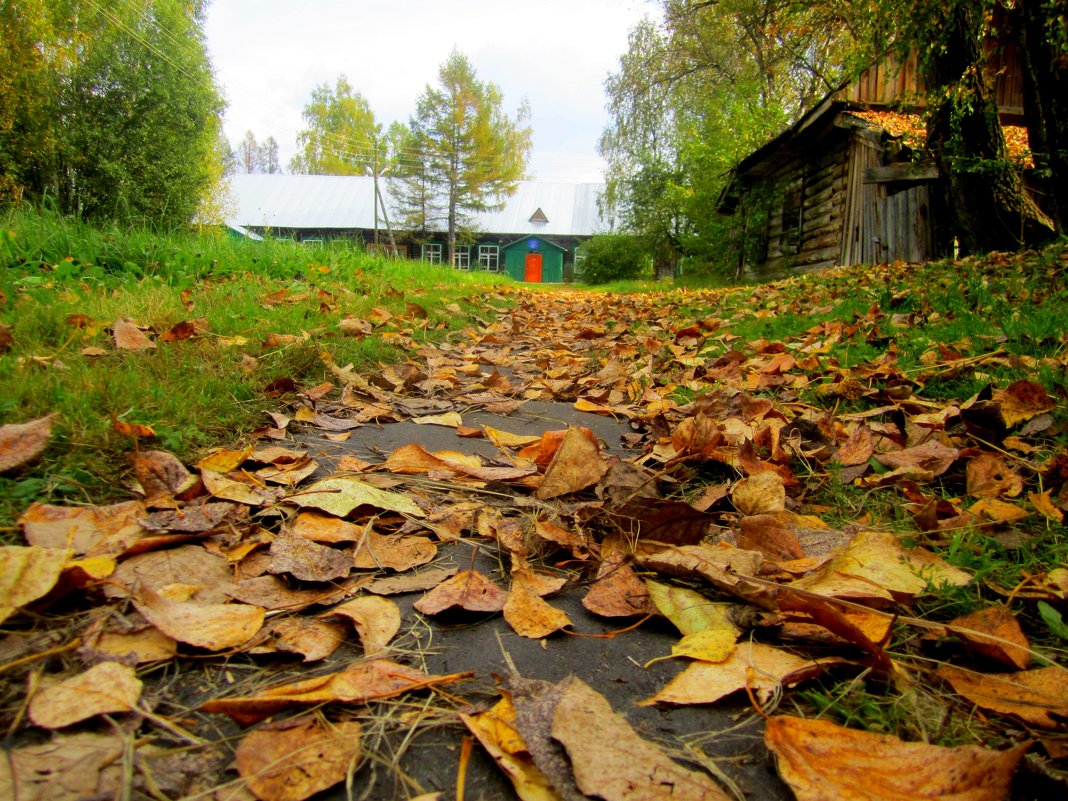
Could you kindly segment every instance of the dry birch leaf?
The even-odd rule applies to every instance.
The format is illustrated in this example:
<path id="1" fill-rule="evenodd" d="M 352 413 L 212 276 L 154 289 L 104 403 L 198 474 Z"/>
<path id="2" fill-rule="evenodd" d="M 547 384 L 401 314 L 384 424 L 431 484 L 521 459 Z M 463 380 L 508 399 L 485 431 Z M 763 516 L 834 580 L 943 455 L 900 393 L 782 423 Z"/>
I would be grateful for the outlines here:
<path id="1" fill-rule="evenodd" d="M 29 463 L 35 459 L 47 448 L 51 435 L 52 423 L 57 415 L 53 414 L 21 424 L 7 424 L 0 427 L 0 474 Z"/>
<path id="2" fill-rule="evenodd" d="M 331 548 L 291 534 L 279 533 L 270 545 L 271 563 L 267 571 L 273 574 L 287 573 L 303 581 L 326 582 L 347 577 L 353 566 L 351 552 Z"/>
<path id="3" fill-rule="evenodd" d="M 658 746 L 641 738 L 622 716 L 613 711 L 607 700 L 575 677 L 565 681 L 565 690 L 556 707 L 552 722 L 552 734 L 567 750 L 578 788 L 585 793 L 609 801 L 662 801 L 666 796 L 675 801 L 725 801 L 729 798 L 707 774 L 688 769 L 671 760 Z"/>
<path id="4" fill-rule="evenodd" d="M 512 585 L 503 609 L 504 618 L 518 635 L 537 640 L 572 624 L 566 613 L 550 605 L 538 595 L 536 580 L 529 570 L 519 569 L 512 572 Z"/>
<path id="5" fill-rule="evenodd" d="M 64 567 L 71 556 L 71 550 L 30 546 L 2 546 L 0 550 L 0 622 L 4 621 L 16 610 L 46 595 L 56 584 Z"/>
<path id="6" fill-rule="evenodd" d="M 339 702 L 356 704 L 378 699 L 389 698 L 411 691 L 459 680 L 469 674 L 430 675 L 386 659 L 376 659 L 371 661 L 358 663 L 344 670 L 296 682 L 276 685 L 251 696 L 241 696 L 211 700 L 200 706 L 203 712 L 227 714 L 240 724 L 253 723 L 292 707 L 314 706 L 331 702 Z"/>
<path id="7" fill-rule="evenodd" d="M 992 606 L 950 621 L 947 626 L 951 631 L 961 637 L 977 652 L 1015 668 L 1026 669 L 1031 663 L 1030 643 L 1024 634 L 1016 617 L 1010 610 L 1002 606 Z"/>
<path id="8" fill-rule="evenodd" d="M 303 507 L 312 507 L 343 518 L 359 506 L 365 505 L 416 517 L 425 517 L 425 512 L 407 496 L 380 489 L 359 479 L 351 477 L 335 477 L 322 480 L 287 496 L 284 501 Z"/>
<path id="9" fill-rule="evenodd" d="M 157 347 L 133 321 L 128 318 L 118 318 L 112 326 L 113 336 L 116 348 L 120 350 L 139 351 L 153 349 Z"/>
<path id="10" fill-rule="evenodd" d="M 792 686 L 823 671 L 826 665 L 841 661 L 836 659 L 807 660 L 785 651 L 755 642 L 740 643 L 728 659 L 719 663 L 694 662 L 654 696 L 639 702 L 639 705 L 646 706 L 661 702 L 683 705 L 712 703 L 738 690 L 751 689 L 762 702 L 767 700 L 780 685 Z"/>
<path id="11" fill-rule="evenodd" d="M 178 641 L 211 651 L 217 651 L 237 647 L 247 642 L 262 628 L 264 617 L 263 608 L 242 604 L 199 604 L 171 600 L 145 587 L 134 596 L 134 605 L 146 619 L 164 633 Z"/>
<path id="12" fill-rule="evenodd" d="M 103 662 L 78 675 L 58 682 L 36 692 L 30 700 L 28 712 L 30 718 L 36 725 L 51 729 L 62 728 L 100 714 L 127 712 L 135 708 L 141 694 L 143 686 L 132 667 L 114 662 Z"/>
<path id="13" fill-rule="evenodd" d="M 347 618 L 354 624 L 364 649 L 365 656 L 370 657 L 382 652 L 400 629 L 402 618 L 400 610 L 396 603 L 385 598 L 373 595 L 356 598 L 332 609 L 326 614 L 330 616 L 341 616 Z"/>
<path id="14" fill-rule="evenodd" d="M 926 801 L 951 798 L 955 801 L 1002 801 L 1007 795 L 1014 770 L 1031 743 L 1024 743 L 1010 750 L 999 752 L 973 746 L 949 748 L 919 743 L 907 743 L 895 737 L 843 728 L 829 722 L 778 715 L 768 718 L 764 742 L 775 755 L 780 774 L 800 801 Z"/>
<path id="15" fill-rule="evenodd" d="M 269 622 L 260 633 L 266 637 L 257 638 L 257 645 L 249 649 L 249 653 L 255 654 L 285 652 L 299 653 L 305 662 L 319 661 L 328 657 L 345 641 L 347 632 L 345 626 L 336 622 L 294 617 Z"/>
<path id="16" fill-rule="evenodd" d="M 437 554 L 437 546 L 428 537 L 404 535 L 381 535 L 368 524 L 366 534 L 361 537 L 352 558 L 353 566 L 359 569 L 379 570 L 384 568 L 402 572 L 433 561 Z"/>
<path id="17" fill-rule="evenodd" d="M 461 714 L 461 719 L 510 780 L 520 801 L 560 801 L 560 797 L 555 791 L 549 780 L 536 765 L 522 738 L 515 728 L 515 709 L 506 696 L 491 708 L 478 714 Z"/>
<path id="18" fill-rule="evenodd" d="M 79 733 L 71 735 L 58 735 L 46 743 L 15 748 L 8 752 L 5 759 L 0 759 L 0 798 L 15 799 L 19 801 L 76 801 L 93 798 L 113 798 L 120 792 L 121 782 L 113 781 L 109 768 L 122 758 L 127 740 L 121 736 L 90 733 Z"/>
<path id="19" fill-rule="evenodd" d="M 423 614 L 432 615 L 439 614 L 447 610 L 458 608 L 473 612 L 499 612 L 503 610 L 507 599 L 507 592 L 478 571 L 463 571 L 453 576 L 430 591 L 414 604 L 414 608 Z"/>
<path id="20" fill-rule="evenodd" d="M 738 481 L 731 489 L 730 496 L 735 508 L 744 515 L 755 515 L 779 512 L 785 510 L 786 493 L 783 478 L 777 473 L 770 471 L 763 471 Z"/>
<path id="21" fill-rule="evenodd" d="M 1044 728 L 1057 728 L 1063 726 L 1068 718 L 1068 685 L 1065 681 L 1066 673 L 1064 667 L 1056 666 L 1012 673 L 982 674 L 944 664 L 936 673 L 948 682 L 957 693 L 983 709 L 1016 717 L 1033 725 Z"/>
<path id="22" fill-rule="evenodd" d="M 105 553 L 119 553 L 146 533 L 138 521 L 146 516 L 147 510 L 142 501 L 132 501 L 97 507 L 67 507 L 38 503 L 31 504 L 17 521 L 30 545 L 56 548 L 71 548 L 77 556 Z"/>
<path id="23" fill-rule="evenodd" d="M 238 771 L 256 797 L 262 801 L 301 801 L 342 781 L 355 770 L 361 755 L 360 741 L 362 729 L 357 721 L 327 724 L 309 722 L 278 728 L 263 728 L 247 734 L 236 749 L 236 763 Z"/>
<path id="24" fill-rule="evenodd" d="M 537 499 L 544 500 L 579 491 L 596 484 L 608 469 L 608 464 L 601 455 L 599 447 L 577 428 L 570 427 L 548 467 L 536 493 Z"/>

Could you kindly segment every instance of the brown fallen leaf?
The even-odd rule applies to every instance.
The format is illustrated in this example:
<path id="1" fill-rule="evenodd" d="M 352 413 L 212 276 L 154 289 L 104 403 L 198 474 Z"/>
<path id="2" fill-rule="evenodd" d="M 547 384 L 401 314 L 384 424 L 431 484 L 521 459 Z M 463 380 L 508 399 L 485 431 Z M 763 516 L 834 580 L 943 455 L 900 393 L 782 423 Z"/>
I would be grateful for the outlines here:
<path id="1" fill-rule="evenodd" d="M 909 743 L 892 736 L 847 729 L 823 720 L 810 720 L 777 714 L 768 719 L 765 734 L 765 744 L 776 757 L 779 773 L 800 801 L 841 801 L 845 799 L 864 799 L 872 801 L 926 801 L 930 799 L 958 799 L 962 801 L 1000 801 L 1007 797 L 1012 776 L 1018 763 L 1030 746 L 1027 742 L 1002 752 L 971 746 L 949 748 L 920 743 Z"/>
<path id="2" fill-rule="evenodd" d="M 115 662 L 103 662 L 92 667 L 82 673 L 38 690 L 31 698 L 28 710 L 29 717 L 36 725 L 51 729 L 62 728 L 100 714 L 128 712 L 135 708 L 140 698 L 143 686 L 132 667 Z"/>
<path id="3" fill-rule="evenodd" d="M 1003 606 L 991 606 L 972 613 L 956 618 L 946 624 L 949 631 L 963 638 L 974 651 L 1018 669 L 1026 669 L 1032 661 L 1029 641 L 1023 632 L 1015 615 L 1008 609 Z"/>
<path id="4" fill-rule="evenodd" d="M 518 635 L 535 639 L 544 637 L 572 624 L 567 614 L 547 603 L 538 593 L 536 580 L 530 569 L 523 568 L 512 571 L 512 584 L 503 608 L 504 618 Z"/>
<path id="5" fill-rule="evenodd" d="M 460 680 L 471 674 L 431 675 L 386 659 L 375 659 L 353 665 L 343 670 L 295 682 L 276 685 L 251 696 L 240 696 L 210 700 L 199 707 L 203 712 L 227 714 L 237 722 L 245 725 L 256 722 L 288 708 L 311 706 L 332 702 L 357 704 L 379 699 L 390 698 L 411 691 Z"/>
<path id="6" fill-rule="evenodd" d="M 382 569 L 389 569 L 401 572 L 433 561 L 437 554 L 437 546 L 428 537 L 398 534 L 392 535 L 381 535 L 368 524 L 365 536 L 362 536 L 352 557 L 353 566 L 359 569 L 377 570 Z"/>
<path id="7" fill-rule="evenodd" d="M 225 588 L 225 595 L 241 602 L 271 610 L 285 609 L 291 611 L 296 611 L 312 604 L 324 602 L 339 591 L 333 586 L 313 588 L 290 588 L 286 582 L 277 576 L 268 574 L 239 581 Z"/>
<path id="8" fill-rule="evenodd" d="M 734 692 L 741 690 L 751 690 L 761 702 L 767 701 L 780 685 L 793 686 L 824 671 L 826 666 L 842 661 L 837 659 L 824 659 L 808 660 L 783 650 L 756 642 L 740 643 L 726 660 L 719 663 L 697 661 L 691 664 L 655 695 L 637 703 L 642 706 L 664 703 L 683 705 L 713 703 Z"/>
<path id="9" fill-rule="evenodd" d="M 359 635 L 366 657 L 374 656 L 384 650 L 400 629 L 402 618 L 400 610 L 396 603 L 385 598 L 373 595 L 356 598 L 332 609 L 325 615 L 344 617 L 351 621 Z"/>
<path id="10" fill-rule="evenodd" d="M 502 612 L 508 597 L 506 591 L 478 571 L 470 570 L 458 573 L 445 581 L 427 593 L 414 604 L 414 608 L 423 614 L 434 615 L 453 609 L 462 609 L 473 612 Z"/>
<path id="11" fill-rule="evenodd" d="M 990 453 L 981 453 L 968 461 L 966 468 L 966 485 L 968 494 L 980 498 L 1017 497 L 1023 492 L 1024 481 L 1021 475 L 1011 467 L 1001 455 Z"/>
<path id="12" fill-rule="evenodd" d="M 838 448 L 834 458 L 837 462 L 846 467 L 863 465 L 867 463 L 874 453 L 874 438 L 871 430 L 865 423 L 856 427 L 850 435 L 849 439 Z"/>
<path id="13" fill-rule="evenodd" d="M 623 538 L 616 534 L 605 535 L 601 548 L 601 559 L 596 578 L 583 598 L 582 603 L 587 610 L 603 617 L 628 617 L 656 612 L 645 584 L 638 576 Z"/>
<path id="14" fill-rule="evenodd" d="M 51 438 L 52 424 L 58 414 L 53 414 L 20 424 L 6 424 L 0 427 L 0 473 L 8 472 L 31 462 L 41 455 L 47 447 Z"/>
<path id="15" fill-rule="evenodd" d="M 305 581 L 327 582 L 347 577 L 353 568 L 352 555 L 347 551 L 334 549 L 291 534 L 279 533 L 270 545 L 271 563 L 267 571 L 273 574 L 288 573 L 298 579 Z"/>
<path id="16" fill-rule="evenodd" d="M 114 343 L 118 350 L 139 351 L 156 349 L 157 345 L 144 332 L 138 325 L 129 318 L 119 318 L 114 323 L 112 327 Z"/>
<path id="17" fill-rule="evenodd" d="M 895 471 L 909 469 L 919 469 L 932 476 L 937 476 L 945 473 L 960 455 L 960 451 L 956 448 L 945 445 L 940 442 L 933 440 L 919 446 L 875 455 L 876 460 Z"/>
<path id="18" fill-rule="evenodd" d="M 1003 390 L 995 390 L 992 394 L 992 400 L 998 404 L 999 411 L 1006 428 L 1011 428 L 1020 423 L 1056 408 L 1056 404 L 1043 387 L 1031 381 L 1021 380 L 1011 384 Z"/>
<path id="19" fill-rule="evenodd" d="M 438 585 L 458 572 L 458 567 L 439 568 L 393 576 L 374 580 L 366 586 L 366 591 L 381 595 L 389 595 L 428 590 Z"/>
<path id="20" fill-rule="evenodd" d="M 342 781 L 356 770 L 361 754 L 361 725 L 355 721 L 328 723 L 316 721 L 287 722 L 253 731 L 246 735 L 236 749 L 236 763 L 238 771 L 250 789 L 260 801 L 301 801 Z"/>
<path id="21" fill-rule="evenodd" d="M 236 647 L 248 642 L 262 627 L 264 619 L 263 608 L 242 604 L 199 604 L 172 600 L 143 586 L 134 596 L 133 601 L 136 608 L 153 625 L 175 640 L 207 650 L 218 651 Z"/>
<path id="22" fill-rule="evenodd" d="M 223 603 L 230 597 L 228 593 L 232 586 L 232 569 L 225 559 L 211 553 L 199 545 L 191 544 L 173 548 L 136 555 L 122 562 L 104 588 L 105 595 L 110 598 L 126 597 L 139 588 L 159 592 L 166 586 L 195 580 L 199 588 L 191 599 L 199 603 Z"/>
<path id="23" fill-rule="evenodd" d="M 1035 726 L 1052 729 L 1062 727 L 1068 719 L 1068 671 L 1060 665 L 1012 673 L 982 674 L 944 664 L 937 672 L 957 693 L 983 709 L 1016 717 Z"/>
<path id="24" fill-rule="evenodd" d="M 300 654 L 305 662 L 319 661 L 328 657 L 346 640 L 347 629 L 344 625 L 338 622 L 298 617 L 289 617 L 269 622 L 261 631 L 256 640 L 257 644 L 249 649 L 248 653 L 257 654 L 284 652 Z"/>
<path id="25" fill-rule="evenodd" d="M 126 749 L 126 739 L 120 735 L 87 733 L 54 736 L 49 742 L 12 749 L 0 763 L 0 798 L 34 801 L 78 801 L 91 798 L 112 798 L 123 786 L 121 769 L 116 770 L 116 763 L 120 761 Z"/>
<path id="26" fill-rule="evenodd" d="M 148 500 L 152 500 L 179 495 L 196 485 L 197 480 L 173 454 L 163 451 L 150 450 L 135 452 L 129 455 L 138 482 Z"/>
<path id="27" fill-rule="evenodd" d="M 51 591 L 56 584 L 64 567 L 71 557 L 71 550 L 30 546 L 2 546 L 0 550 L 0 624 L 18 609 L 44 596 Z"/>
<path id="28" fill-rule="evenodd" d="M 608 464 L 601 455 L 599 447 L 577 428 L 570 426 L 547 469 L 544 476 L 535 493 L 538 499 L 546 500 L 579 491 L 596 484 L 608 469 Z"/>
<path id="29" fill-rule="evenodd" d="M 552 736 L 564 746 L 570 759 L 576 784 L 582 792 L 609 801 L 662 801 L 667 793 L 675 801 L 725 801 L 730 798 L 707 774 L 686 768 L 670 759 L 658 746 L 640 737 L 625 719 L 613 710 L 606 699 L 577 678 L 572 677 L 564 681 L 565 688 L 552 717 Z"/>
<path id="30" fill-rule="evenodd" d="M 163 661 L 173 658 L 177 652 L 177 642 L 154 627 L 148 625 L 141 629 L 126 632 L 102 630 L 90 637 L 86 637 L 86 648 L 94 657 L 136 664 Z"/>

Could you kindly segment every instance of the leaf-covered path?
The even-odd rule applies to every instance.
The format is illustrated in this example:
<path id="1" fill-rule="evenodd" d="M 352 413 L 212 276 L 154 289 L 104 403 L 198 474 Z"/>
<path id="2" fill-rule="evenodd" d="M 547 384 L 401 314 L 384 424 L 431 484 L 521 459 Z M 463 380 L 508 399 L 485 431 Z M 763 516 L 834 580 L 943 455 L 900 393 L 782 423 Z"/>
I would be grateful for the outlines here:
<path id="1" fill-rule="evenodd" d="M 1024 354 L 1006 325 L 987 338 L 982 325 L 943 342 L 937 294 L 956 280 L 954 269 L 902 265 L 796 279 L 754 289 L 627 295 L 514 289 L 486 296 L 486 322 L 434 347 L 397 332 L 409 360 L 362 375 L 323 356 L 333 379 L 299 393 L 248 446 L 216 452 L 190 467 L 143 444 L 132 456 L 142 498 L 106 507 L 31 506 L 19 521 L 27 546 L 4 548 L 0 610 L 10 630 L 0 657 L 10 748 L 0 773 L 0 795 L 21 799 L 135 797 L 298 800 L 325 790 L 336 798 L 498 798 L 510 784 L 522 799 L 833 798 L 1006 797 L 1016 775 L 1015 798 L 1055 785 L 1068 750 L 1062 610 L 1068 590 L 1062 519 L 1068 500 L 1068 458 L 1063 449 L 1063 348 L 1042 343 Z M 1033 264 L 1002 262 L 972 267 L 1037 302 Z M 997 547 L 1024 569 L 1010 585 L 985 550 Z M 0 437 L 39 443 L 47 422 Z M 979 383 L 979 392 L 959 398 L 949 390 Z M 1064 257 L 1046 268 L 1063 279 Z"/>

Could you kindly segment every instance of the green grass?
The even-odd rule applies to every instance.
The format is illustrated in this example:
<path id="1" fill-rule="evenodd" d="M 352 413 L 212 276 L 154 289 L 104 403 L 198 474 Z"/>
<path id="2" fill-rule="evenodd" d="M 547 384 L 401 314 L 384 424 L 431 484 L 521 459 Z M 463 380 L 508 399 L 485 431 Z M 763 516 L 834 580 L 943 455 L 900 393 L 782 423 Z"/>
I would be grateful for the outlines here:
<path id="1" fill-rule="evenodd" d="M 69 220 L 20 211 L 0 222 L 0 319 L 13 343 L 0 357 L 0 424 L 22 422 L 52 413 L 58 414 L 51 446 L 32 468 L 0 476 L 0 527 L 8 531 L 28 501 L 100 501 L 125 494 L 126 455 L 133 443 L 113 430 L 112 418 L 152 426 L 159 436 L 149 444 L 190 460 L 207 448 L 225 444 L 267 421 L 263 413 L 279 408 L 280 400 L 264 391 L 274 379 L 287 378 L 309 387 L 329 376 L 319 352 L 327 351 L 337 364 L 366 368 L 401 358 L 403 342 L 435 341 L 486 313 L 484 295 L 504 285 L 506 279 L 372 257 L 347 248 L 309 249 L 291 242 L 254 242 L 217 234 L 163 235 L 148 231 L 97 230 Z M 150 327 L 158 348 L 142 352 L 116 350 L 110 327 L 122 317 Z M 184 321 L 200 321 L 207 331 L 193 339 L 164 343 L 158 336 Z M 375 329 L 370 336 L 348 336 L 338 326 L 345 316 L 371 321 Z M 271 335 L 297 336 L 296 342 L 270 343 Z M 86 348 L 103 350 L 100 356 L 83 355 Z"/>

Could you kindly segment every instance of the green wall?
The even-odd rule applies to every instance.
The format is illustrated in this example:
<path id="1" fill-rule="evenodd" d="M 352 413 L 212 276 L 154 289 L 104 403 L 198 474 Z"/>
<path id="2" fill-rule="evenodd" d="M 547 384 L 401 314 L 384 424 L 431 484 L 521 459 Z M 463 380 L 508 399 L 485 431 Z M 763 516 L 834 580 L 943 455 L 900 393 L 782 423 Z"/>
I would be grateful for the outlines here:
<path id="1" fill-rule="evenodd" d="M 540 253 L 542 257 L 542 282 L 547 283 L 561 283 L 563 279 L 563 262 L 566 249 L 539 236 L 534 235 L 516 240 L 503 246 L 505 270 L 515 280 L 524 281 L 526 257 L 528 253 Z"/>

